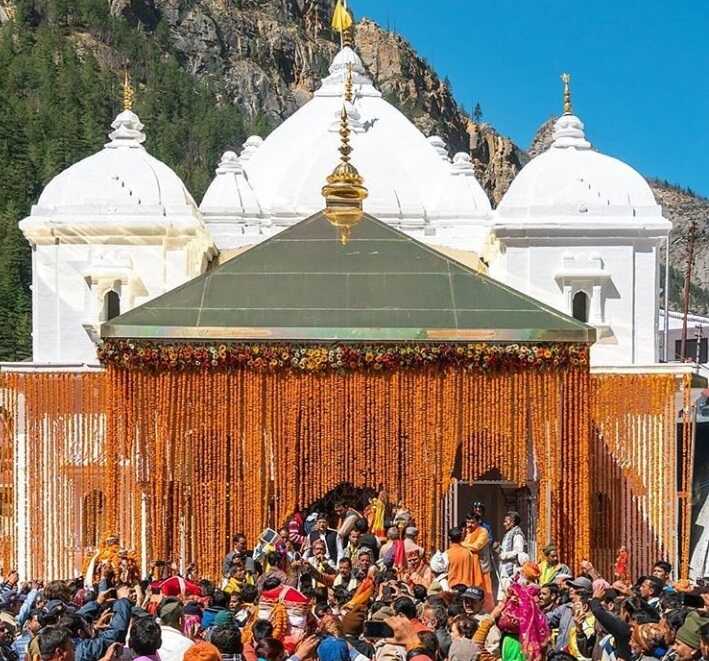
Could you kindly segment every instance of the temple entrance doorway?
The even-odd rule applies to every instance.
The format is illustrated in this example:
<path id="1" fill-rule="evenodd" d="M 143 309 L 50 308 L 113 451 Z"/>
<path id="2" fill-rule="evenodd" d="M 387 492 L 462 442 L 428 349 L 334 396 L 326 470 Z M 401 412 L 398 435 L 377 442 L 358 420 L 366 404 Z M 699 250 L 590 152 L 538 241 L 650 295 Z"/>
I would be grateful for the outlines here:
<path id="1" fill-rule="evenodd" d="M 350 483 L 345 482 L 330 490 L 319 499 L 311 503 L 307 504 L 305 512 L 310 513 L 315 512 L 326 515 L 331 527 L 336 527 L 337 517 L 335 513 L 335 504 L 340 501 L 345 505 L 353 508 L 361 513 L 365 513 L 369 504 L 370 499 L 377 494 L 377 489 L 370 487 L 356 487 Z"/>
<path id="2" fill-rule="evenodd" d="M 527 551 L 531 558 L 536 558 L 536 499 L 534 485 L 521 487 L 517 484 L 503 479 L 498 471 L 494 470 L 483 475 L 479 480 L 472 481 L 456 480 L 451 486 L 443 501 L 441 517 L 443 528 L 440 532 L 444 549 L 447 544 L 447 533 L 448 529 L 465 523 L 466 515 L 471 511 L 473 503 L 480 502 L 485 506 L 485 520 L 491 524 L 493 532 L 493 542 L 500 542 L 504 534 L 502 522 L 507 511 L 517 511 L 521 518 L 521 526 L 527 540 Z M 496 588 L 496 568 L 493 572 L 493 582 Z"/>
<path id="3" fill-rule="evenodd" d="M 528 488 L 519 488 L 513 483 L 505 481 L 490 481 L 464 482 L 458 482 L 456 498 L 459 516 L 458 524 L 463 523 L 466 515 L 471 509 L 473 502 L 480 502 L 484 505 L 486 514 L 485 518 L 492 526 L 494 541 L 500 541 L 505 533 L 501 522 L 508 511 L 517 511 L 522 518 L 521 526 L 528 540 L 533 537 L 532 532 L 532 519 L 531 494 Z"/>
<path id="4" fill-rule="evenodd" d="M 441 521 L 443 522 L 442 539 L 447 539 L 447 532 L 450 527 L 464 524 L 466 515 L 471 511 L 473 503 L 480 502 L 485 506 L 485 518 L 492 526 L 494 541 L 500 541 L 504 533 L 502 521 L 507 511 L 517 511 L 521 518 L 521 527 L 529 543 L 534 543 L 536 524 L 536 500 L 533 489 L 528 486 L 521 487 L 516 483 L 502 479 L 498 471 L 493 470 L 474 481 L 456 480 L 451 486 L 444 500 Z"/>

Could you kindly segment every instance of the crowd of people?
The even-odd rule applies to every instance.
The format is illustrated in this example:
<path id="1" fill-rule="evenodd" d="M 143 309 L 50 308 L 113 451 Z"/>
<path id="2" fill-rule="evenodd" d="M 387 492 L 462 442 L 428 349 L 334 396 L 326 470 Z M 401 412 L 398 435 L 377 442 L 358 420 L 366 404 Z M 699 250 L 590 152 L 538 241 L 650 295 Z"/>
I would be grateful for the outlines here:
<path id="1" fill-rule="evenodd" d="M 503 537 L 497 542 L 482 505 L 476 502 L 462 524 L 449 530 L 447 547 L 430 555 L 419 544 L 415 522 L 403 507 L 386 520 L 376 498 L 369 518 L 343 503 L 336 503 L 332 513 L 295 511 L 281 530 L 265 529 L 251 549 L 245 536 L 237 533 L 223 562 L 223 576 L 215 582 L 200 578 L 196 566 L 157 560 L 142 577 L 134 558 L 112 537 L 90 563 L 85 576 L 71 581 L 21 582 L 16 571 L 7 571 L 0 579 L 0 661 L 100 661 L 119 660 L 158 661 L 433 661 L 636 661 L 709 659 L 709 587 L 672 580 L 672 566 L 659 559 L 646 575 L 631 581 L 627 549 L 620 549 L 612 577 L 607 580 L 586 560 L 574 576 L 552 543 L 542 549 L 539 558 L 531 558 L 518 513 L 508 511 L 502 523 Z"/>

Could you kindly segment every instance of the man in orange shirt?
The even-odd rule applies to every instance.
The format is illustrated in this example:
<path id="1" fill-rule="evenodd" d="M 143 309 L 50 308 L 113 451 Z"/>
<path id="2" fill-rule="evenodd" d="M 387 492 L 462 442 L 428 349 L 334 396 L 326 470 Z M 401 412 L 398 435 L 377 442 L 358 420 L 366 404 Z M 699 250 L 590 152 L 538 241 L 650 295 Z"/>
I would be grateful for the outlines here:
<path id="1" fill-rule="evenodd" d="M 473 553 L 474 569 L 473 586 L 482 588 L 485 594 L 484 603 L 485 612 L 491 612 L 495 605 L 492 590 L 492 582 L 491 578 L 492 562 L 490 550 L 490 539 L 487 530 L 482 524 L 482 518 L 480 514 L 473 512 L 466 519 L 466 535 L 463 545 Z"/>
<path id="2" fill-rule="evenodd" d="M 475 559 L 472 552 L 462 544 L 463 538 L 463 532 L 459 527 L 450 528 L 448 535 L 450 544 L 446 553 L 448 560 L 448 584 L 453 589 L 456 585 L 475 586 L 475 578 L 476 566 Z M 480 573 L 479 562 L 477 568 Z"/>

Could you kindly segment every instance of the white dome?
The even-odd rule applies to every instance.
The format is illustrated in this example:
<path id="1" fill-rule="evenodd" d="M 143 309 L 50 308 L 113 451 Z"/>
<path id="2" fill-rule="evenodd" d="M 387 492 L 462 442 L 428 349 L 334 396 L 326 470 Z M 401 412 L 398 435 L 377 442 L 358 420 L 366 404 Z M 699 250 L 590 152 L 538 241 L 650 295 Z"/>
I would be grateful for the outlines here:
<path id="1" fill-rule="evenodd" d="M 115 129 L 110 135 L 111 141 L 99 152 L 76 163 L 52 179 L 43 191 L 30 216 L 21 222 L 22 229 L 31 232 L 50 226 L 120 226 L 124 232 L 147 230 L 154 227 L 193 229 L 201 226 L 199 212 L 190 194 L 176 173 L 166 165 L 149 154 L 142 145 L 145 140 L 142 123 L 132 111 L 123 111 L 111 125 Z"/>
<path id="2" fill-rule="evenodd" d="M 239 159 L 268 220 L 277 225 L 288 225 L 323 209 L 321 188 L 338 161 L 339 127 L 347 69 L 352 66 L 353 103 L 346 103 L 351 130 L 352 161 L 364 179 L 369 195 L 364 204 L 365 211 L 403 228 L 422 228 L 436 223 L 441 192 L 447 187 L 451 174 L 451 163 L 440 153 L 445 147 L 436 140 L 432 143 L 399 111 L 383 99 L 366 74 L 359 56 L 347 46 L 337 54 L 330 68 L 330 73 L 312 99 L 268 136 L 262 144 L 249 151 L 249 159 Z M 470 194 L 455 215 L 473 222 L 479 218 L 489 218 L 491 211 L 488 198 L 473 177 L 470 183 Z M 234 205 L 234 215 L 238 217 L 238 205 Z"/>
<path id="3" fill-rule="evenodd" d="M 468 210 L 476 204 L 480 187 L 476 179 L 471 157 L 468 153 L 459 152 L 454 156 L 449 175 L 445 180 L 440 192 L 436 207 L 437 215 L 442 218 L 448 218 L 462 220 L 460 216 L 461 210 Z"/>
<path id="4" fill-rule="evenodd" d="M 573 114 L 564 114 L 555 124 L 552 144 L 549 149 L 529 162 L 516 177 L 497 208 L 497 215 L 499 220 L 518 220 L 529 219 L 532 223 L 544 218 L 554 219 L 589 218 L 625 219 L 639 216 L 648 217 L 661 217 L 661 211 L 647 182 L 637 171 L 621 161 L 593 150 L 584 135 L 584 124 Z"/>
<path id="5" fill-rule="evenodd" d="M 261 207 L 244 171 L 240 158 L 232 151 L 227 151 L 223 155 L 216 172 L 216 176 L 206 192 L 201 204 L 200 209 L 204 215 L 207 222 L 212 218 L 218 218 L 235 215 L 239 218 L 261 218 L 263 215 Z"/>

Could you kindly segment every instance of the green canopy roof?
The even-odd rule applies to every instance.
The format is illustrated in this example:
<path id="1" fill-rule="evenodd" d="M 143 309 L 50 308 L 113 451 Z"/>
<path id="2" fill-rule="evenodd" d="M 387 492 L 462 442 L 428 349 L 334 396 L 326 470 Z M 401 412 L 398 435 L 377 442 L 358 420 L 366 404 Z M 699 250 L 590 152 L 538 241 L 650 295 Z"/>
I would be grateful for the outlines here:
<path id="1" fill-rule="evenodd" d="M 385 341 L 594 342 L 596 330 L 463 265 L 367 214 L 354 229 L 349 244 L 342 246 L 337 233 L 321 212 L 291 227 L 175 289 L 101 325 L 102 338 L 140 338 L 144 339 Z"/>

